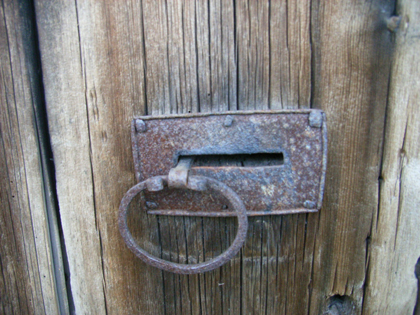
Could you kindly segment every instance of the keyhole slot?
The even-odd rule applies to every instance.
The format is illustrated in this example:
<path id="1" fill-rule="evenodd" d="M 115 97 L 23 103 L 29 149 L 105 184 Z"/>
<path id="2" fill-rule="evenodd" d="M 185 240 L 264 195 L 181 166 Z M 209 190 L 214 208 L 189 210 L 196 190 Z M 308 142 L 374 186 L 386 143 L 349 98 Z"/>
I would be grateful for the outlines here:
<path id="1" fill-rule="evenodd" d="M 279 153 L 265 153 L 243 154 L 230 154 L 232 155 L 224 154 L 200 155 L 194 156 L 194 160 L 191 167 L 257 167 L 278 166 L 284 164 L 284 156 L 281 152 Z M 185 157 L 187 157 L 180 155 L 179 160 Z"/>

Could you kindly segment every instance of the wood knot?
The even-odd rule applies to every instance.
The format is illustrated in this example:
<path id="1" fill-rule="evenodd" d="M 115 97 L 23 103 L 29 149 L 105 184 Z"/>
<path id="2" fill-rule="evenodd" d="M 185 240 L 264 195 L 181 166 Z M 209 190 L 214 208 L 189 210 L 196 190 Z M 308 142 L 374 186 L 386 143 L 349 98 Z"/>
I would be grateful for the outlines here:
<path id="1" fill-rule="evenodd" d="M 356 309 L 353 301 L 349 296 L 345 295 L 334 295 L 329 298 L 324 309 L 323 315 L 351 315 L 355 314 Z"/>

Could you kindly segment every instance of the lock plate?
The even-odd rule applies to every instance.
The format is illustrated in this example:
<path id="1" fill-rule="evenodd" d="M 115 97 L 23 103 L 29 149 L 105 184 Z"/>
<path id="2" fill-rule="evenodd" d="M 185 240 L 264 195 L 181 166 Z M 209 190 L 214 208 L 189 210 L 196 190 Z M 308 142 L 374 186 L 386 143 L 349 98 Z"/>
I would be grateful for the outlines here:
<path id="1" fill-rule="evenodd" d="M 308 109 L 301 110 L 263 111 L 245 112 L 241 111 L 205 114 L 194 114 L 163 116 L 145 116 L 134 119 L 132 123 L 132 142 L 136 176 L 139 182 L 154 176 L 165 175 L 177 164 L 180 157 L 195 157 L 189 174 L 210 177 L 222 182 L 234 190 L 241 198 L 250 216 L 284 214 L 307 212 L 315 212 L 321 208 L 325 177 L 327 153 L 327 133 L 324 113 L 320 110 Z M 210 194 L 197 191 L 188 191 L 177 189 L 166 189 L 158 192 L 145 191 L 142 201 L 150 214 L 194 216 L 231 216 L 235 215 L 222 195 L 215 192 Z"/>

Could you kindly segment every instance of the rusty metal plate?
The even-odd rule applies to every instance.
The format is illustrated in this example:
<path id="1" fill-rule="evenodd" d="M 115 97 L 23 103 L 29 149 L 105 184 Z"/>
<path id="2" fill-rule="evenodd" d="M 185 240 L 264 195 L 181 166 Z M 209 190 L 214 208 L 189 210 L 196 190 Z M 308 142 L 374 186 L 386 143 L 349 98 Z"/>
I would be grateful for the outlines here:
<path id="1" fill-rule="evenodd" d="M 321 208 L 326 167 L 327 147 L 327 135 L 325 115 L 321 110 L 297 110 L 242 112 L 241 111 L 206 114 L 195 114 L 164 116 L 145 116 L 134 119 L 132 123 L 132 141 L 136 175 L 139 182 L 154 176 L 167 175 L 170 169 L 176 166 L 180 157 L 195 156 L 198 162 L 192 165 L 190 174 L 210 177 L 222 182 L 234 190 L 241 198 L 247 210 L 248 215 L 269 215 L 308 212 L 314 212 Z M 224 196 L 217 193 L 207 193 L 177 189 L 166 189 L 158 192 L 145 191 L 144 200 L 149 213 L 165 215 L 214 216 L 235 216 Z"/>

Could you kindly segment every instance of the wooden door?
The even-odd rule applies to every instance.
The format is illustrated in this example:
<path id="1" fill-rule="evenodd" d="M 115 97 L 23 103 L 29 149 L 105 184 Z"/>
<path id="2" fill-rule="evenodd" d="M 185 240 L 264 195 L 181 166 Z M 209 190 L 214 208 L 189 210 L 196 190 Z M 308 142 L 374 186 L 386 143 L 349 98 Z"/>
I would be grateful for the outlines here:
<path id="1" fill-rule="evenodd" d="M 419 194 L 420 157 L 418 137 L 420 130 L 419 7 L 415 0 L 381 1 L 224 1 L 152 0 L 118 1 L 36 1 L 23 4 L 16 0 L 5 0 L 0 7 L 1 95 L 1 252 L 0 303 L 5 314 L 310 314 L 412 314 L 419 311 L 418 303 L 420 199 Z M 246 244 L 237 256 L 221 268 L 199 275 L 176 275 L 147 266 L 127 249 L 118 231 L 117 212 L 121 197 L 135 182 L 130 136 L 130 122 L 134 116 L 281 108 L 321 108 L 327 114 L 329 154 L 323 207 L 318 213 L 251 218 Z M 131 220 L 131 227 L 140 245 L 156 255 L 175 262 L 199 262 L 217 255 L 230 244 L 235 234 L 235 220 L 152 216 L 140 211 Z"/>

